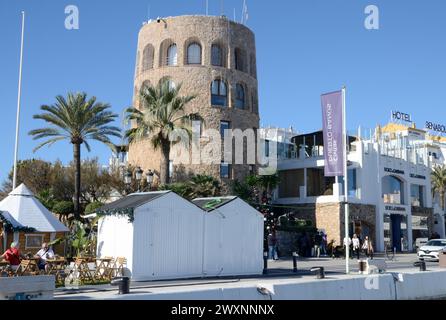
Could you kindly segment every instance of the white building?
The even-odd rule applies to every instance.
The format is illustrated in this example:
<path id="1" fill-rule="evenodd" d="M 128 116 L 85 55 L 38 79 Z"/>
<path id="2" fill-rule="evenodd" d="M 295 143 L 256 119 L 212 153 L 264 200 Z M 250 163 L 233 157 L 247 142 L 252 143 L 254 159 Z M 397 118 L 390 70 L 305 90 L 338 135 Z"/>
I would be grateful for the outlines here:
<path id="1" fill-rule="evenodd" d="M 173 192 L 165 191 L 134 194 L 102 207 L 97 214 L 103 215 L 98 224 L 98 245 L 97 252 L 99 257 L 123 257 L 127 258 L 126 274 L 136 281 L 209 277 L 225 275 L 247 275 L 261 274 L 263 269 L 263 216 L 238 198 L 225 198 L 197 199 L 195 204 L 184 199 Z"/>
<path id="2" fill-rule="evenodd" d="M 250 275 L 257 275 L 262 274 L 263 270 L 264 217 L 261 213 L 244 201 L 237 197 L 220 197 L 216 198 L 202 198 L 191 201 L 206 212 L 205 219 L 204 241 L 205 243 L 205 273 L 209 276 Z"/>
<path id="3" fill-rule="evenodd" d="M 383 250 L 388 243 L 399 251 L 411 251 L 435 231 L 444 237 L 445 231 L 444 214 L 438 204 L 438 197 L 432 199 L 431 180 L 431 171 L 435 165 L 445 163 L 446 149 L 446 139 L 430 136 L 426 131 L 391 122 L 383 128 L 378 127 L 368 138 L 361 137 L 361 133 L 349 136 L 348 179 L 350 211 L 350 236 L 355 232 L 363 237 L 367 235 L 375 240 L 375 249 Z M 292 144 L 298 151 L 287 159 L 279 158 L 278 167 L 281 180 L 279 188 L 275 191 L 275 204 L 284 206 L 283 211 L 294 213 L 297 217 L 312 220 L 318 228 L 327 230 L 329 241 L 333 239 L 339 245 L 343 236 L 343 204 L 345 200 L 343 193 L 343 178 L 324 178 L 323 134 L 319 132 L 295 136 L 292 140 Z"/>

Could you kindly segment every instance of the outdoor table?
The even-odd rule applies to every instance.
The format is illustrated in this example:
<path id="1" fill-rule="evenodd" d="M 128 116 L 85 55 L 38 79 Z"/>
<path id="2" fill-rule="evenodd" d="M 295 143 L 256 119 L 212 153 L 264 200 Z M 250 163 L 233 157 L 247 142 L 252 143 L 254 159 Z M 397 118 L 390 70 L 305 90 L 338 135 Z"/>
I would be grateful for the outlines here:
<path id="1" fill-rule="evenodd" d="M 111 279 L 111 275 L 113 271 L 112 266 L 113 258 L 97 258 L 96 261 L 96 268 L 95 272 L 94 277 L 99 280 L 107 280 Z"/>
<path id="2" fill-rule="evenodd" d="M 65 271 L 66 262 L 64 258 L 60 259 L 48 259 L 46 260 L 47 266 L 46 274 L 55 276 L 56 282 L 62 282 Z"/>
<path id="3" fill-rule="evenodd" d="M 85 258 L 76 258 L 74 265 L 75 271 L 78 275 L 81 282 L 85 282 L 83 281 L 88 280 L 94 282 L 94 277 L 92 274 L 88 264 L 89 260 Z"/>

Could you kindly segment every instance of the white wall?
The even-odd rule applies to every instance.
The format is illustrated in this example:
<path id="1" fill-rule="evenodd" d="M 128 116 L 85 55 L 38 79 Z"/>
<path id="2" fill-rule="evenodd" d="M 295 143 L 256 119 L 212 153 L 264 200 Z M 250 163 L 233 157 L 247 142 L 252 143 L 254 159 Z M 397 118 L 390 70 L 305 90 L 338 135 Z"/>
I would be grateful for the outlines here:
<path id="1" fill-rule="evenodd" d="M 197 277 L 202 276 L 203 260 L 203 235 L 204 213 L 200 208 L 171 192 L 136 209 L 134 225 L 134 251 L 133 280 L 137 281 Z"/>
<path id="2" fill-rule="evenodd" d="M 127 268 L 131 273 L 133 262 L 133 224 L 129 222 L 127 217 L 121 216 L 108 216 L 100 219 L 98 224 L 97 255 L 99 257 L 125 257 L 127 260 Z"/>
<path id="3" fill-rule="evenodd" d="M 24 293 L 24 298 L 30 300 L 49 300 L 53 299 L 55 287 L 55 276 L 27 276 L 25 277 L 0 277 L 0 300 L 8 300 L 15 299 L 16 294 Z"/>
<path id="4" fill-rule="evenodd" d="M 263 246 L 264 218 L 259 212 L 240 199 L 235 199 L 227 204 L 211 212 L 206 214 L 205 249 L 205 270 L 207 275 L 248 275 L 262 274 L 263 268 Z"/>
<path id="5" fill-rule="evenodd" d="M 428 272 L 402 272 L 403 282 L 395 282 L 393 274 L 386 274 L 367 276 L 339 276 L 322 280 L 310 279 L 291 279 L 281 280 L 261 279 L 254 281 L 240 283 L 207 285 L 177 288 L 164 289 L 150 293 L 132 291 L 133 294 L 121 296 L 113 294 L 103 298 L 108 299 L 141 300 L 212 300 L 216 301 L 235 300 L 241 301 L 246 300 L 377 300 L 401 300 L 442 299 L 446 298 L 446 270 Z M 268 295 L 262 295 L 257 291 L 258 286 L 267 288 L 272 294 Z"/>

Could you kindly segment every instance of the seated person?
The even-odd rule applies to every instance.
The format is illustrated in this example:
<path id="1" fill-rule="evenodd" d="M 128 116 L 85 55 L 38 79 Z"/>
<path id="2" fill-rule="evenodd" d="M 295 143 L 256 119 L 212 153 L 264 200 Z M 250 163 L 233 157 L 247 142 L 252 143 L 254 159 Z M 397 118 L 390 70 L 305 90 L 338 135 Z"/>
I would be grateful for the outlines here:
<path id="1" fill-rule="evenodd" d="M 12 242 L 10 248 L 6 250 L 4 254 L 0 256 L 0 258 L 4 258 L 7 262 L 8 261 L 13 271 L 16 271 L 20 265 L 21 261 L 22 255 L 19 250 L 19 246 L 17 242 Z"/>
<path id="2" fill-rule="evenodd" d="M 53 250 L 50 248 L 49 247 L 47 243 L 43 243 L 42 246 L 42 248 L 37 252 L 36 256 L 39 260 L 38 264 L 39 270 L 46 270 L 47 262 L 48 259 L 54 259 L 55 255 Z"/>

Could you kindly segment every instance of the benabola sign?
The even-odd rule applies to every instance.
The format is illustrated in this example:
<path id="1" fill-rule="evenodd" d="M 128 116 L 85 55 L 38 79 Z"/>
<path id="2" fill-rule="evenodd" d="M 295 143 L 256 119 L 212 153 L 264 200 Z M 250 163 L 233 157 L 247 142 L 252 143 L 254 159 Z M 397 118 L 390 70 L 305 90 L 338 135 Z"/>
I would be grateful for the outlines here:
<path id="1" fill-rule="evenodd" d="M 323 125 L 324 150 L 325 164 L 325 177 L 344 176 L 344 156 L 343 126 L 342 91 L 336 91 L 336 92 L 325 94 L 321 96 Z"/>

